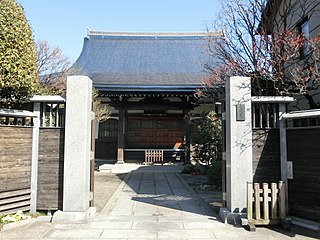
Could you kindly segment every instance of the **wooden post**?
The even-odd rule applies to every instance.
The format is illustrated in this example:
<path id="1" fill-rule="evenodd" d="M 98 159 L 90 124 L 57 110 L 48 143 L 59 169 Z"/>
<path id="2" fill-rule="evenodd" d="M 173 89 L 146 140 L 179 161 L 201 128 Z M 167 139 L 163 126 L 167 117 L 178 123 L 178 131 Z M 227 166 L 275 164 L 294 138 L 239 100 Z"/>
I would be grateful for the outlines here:
<path id="1" fill-rule="evenodd" d="M 254 193 L 255 209 L 255 219 L 258 220 L 261 218 L 260 213 L 260 192 L 259 183 L 254 183 Z"/>
<path id="2" fill-rule="evenodd" d="M 284 221 L 286 216 L 286 201 L 285 196 L 286 198 L 285 182 L 284 184 L 281 180 L 278 185 L 279 187 L 279 216 L 282 221 Z"/>
<path id="3" fill-rule="evenodd" d="M 263 183 L 263 208 L 264 220 L 269 220 L 269 192 L 268 185 L 267 183 Z"/>
<path id="4" fill-rule="evenodd" d="M 253 184 L 249 182 L 247 184 L 247 218 L 248 220 L 252 220 L 253 218 L 252 206 L 253 202 Z"/>
<path id="5" fill-rule="evenodd" d="M 271 183 L 271 217 L 272 219 L 276 219 L 277 217 L 277 188 L 276 183 Z"/>
<path id="6" fill-rule="evenodd" d="M 222 206 L 225 207 L 226 207 L 227 203 L 226 205 L 226 126 L 225 105 L 225 101 L 223 101 L 222 104 L 222 154 L 221 169 L 222 175 L 221 173 L 222 181 L 221 185 L 222 189 Z M 251 184 L 251 192 L 252 190 L 252 182 Z"/>
<path id="7" fill-rule="evenodd" d="M 31 194 L 30 211 L 31 213 L 35 213 L 37 209 L 37 200 L 38 180 L 38 164 L 39 144 L 39 137 L 40 117 L 40 104 L 41 103 L 37 102 L 33 104 L 33 112 L 38 116 L 34 118 L 33 117 L 33 121 L 34 127 L 33 125 L 32 146 L 32 153 L 31 174 Z"/>
<path id="8" fill-rule="evenodd" d="M 94 179 L 95 161 L 95 138 L 96 132 L 95 130 L 96 126 L 95 113 L 93 112 L 92 111 L 91 129 L 91 156 L 90 160 L 91 164 L 90 169 L 90 195 L 91 193 L 90 207 L 94 206 Z M 95 109 L 95 103 L 93 103 L 93 109 Z"/>
<path id="9" fill-rule="evenodd" d="M 125 121 L 125 110 L 123 109 L 119 109 L 119 113 L 118 130 L 118 150 L 117 163 L 124 163 L 124 137 L 125 127 L 124 129 Z"/>
<path id="10" fill-rule="evenodd" d="M 185 162 L 189 163 L 190 161 L 190 118 L 189 113 L 188 111 L 184 111 L 185 128 L 184 130 L 185 140 L 184 138 L 185 154 Z"/>

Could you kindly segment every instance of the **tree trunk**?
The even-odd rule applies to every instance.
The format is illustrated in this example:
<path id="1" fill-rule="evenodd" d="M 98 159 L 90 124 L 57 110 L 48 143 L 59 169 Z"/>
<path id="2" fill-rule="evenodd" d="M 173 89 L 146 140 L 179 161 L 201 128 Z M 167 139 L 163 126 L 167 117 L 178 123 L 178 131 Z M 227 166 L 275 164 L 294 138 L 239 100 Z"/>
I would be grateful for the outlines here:
<path id="1" fill-rule="evenodd" d="M 308 102 L 310 109 L 315 109 L 319 107 L 317 103 L 314 101 L 313 96 L 312 97 L 309 93 L 305 93 L 303 96 L 305 97 Z"/>

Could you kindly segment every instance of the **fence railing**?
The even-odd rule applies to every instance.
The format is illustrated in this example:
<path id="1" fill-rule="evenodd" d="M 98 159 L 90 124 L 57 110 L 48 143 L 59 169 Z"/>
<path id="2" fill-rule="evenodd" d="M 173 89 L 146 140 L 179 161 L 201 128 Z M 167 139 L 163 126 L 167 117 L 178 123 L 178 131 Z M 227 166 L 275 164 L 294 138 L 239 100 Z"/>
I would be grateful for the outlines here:
<path id="1" fill-rule="evenodd" d="M 145 164 L 148 165 L 156 163 L 163 163 L 163 158 L 164 160 L 163 152 L 165 151 L 161 150 L 145 150 Z"/>
<path id="2" fill-rule="evenodd" d="M 252 126 L 253 128 L 264 129 L 278 128 L 279 126 L 279 118 L 278 114 L 279 108 L 278 103 L 252 103 Z"/>
<path id="3" fill-rule="evenodd" d="M 281 181 L 278 183 L 271 183 L 270 185 L 267 183 L 262 183 L 262 189 L 260 183 L 247 183 L 247 218 L 249 223 L 256 225 L 261 225 L 276 224 L 285 221 L 286 208 L 285 203 L 285 184 Z"/>
<path id="4" fill-rule="evenodd" d="M 65 104 L 63 103 L 51 103 L 43 102 L 41 103 L 40 120 L 40 126 L 43 127 L 64 127 L 65 108 Z"/>
<path id="5" fill-rule="evenodd" d="M 0 125 L 11 126 L 16 126 L 29 127 L 33 126 L 33 123 L 32 119 L 37 116 L 32 112 L 24 110 L 20 110 L 12 109 L 1 108 L 0 111 Z"/>

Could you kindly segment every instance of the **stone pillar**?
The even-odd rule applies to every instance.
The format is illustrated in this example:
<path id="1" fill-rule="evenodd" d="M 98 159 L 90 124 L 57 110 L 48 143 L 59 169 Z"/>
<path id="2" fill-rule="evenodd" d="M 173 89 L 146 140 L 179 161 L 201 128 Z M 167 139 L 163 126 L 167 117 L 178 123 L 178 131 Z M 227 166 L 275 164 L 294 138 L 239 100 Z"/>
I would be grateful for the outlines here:
<path id="1" fill-rule="evenodd" d="M 227 80 L 226 87 L 226 195 L 227 207 L 231 212 L 238 213 L 245 212 L 247 205 L 246 198 L 247 192 L 247 182 L 252 182 L 252 137 L 251 114 L 251 85 L 250 78 L 246 77 L 232 77 Z"/>
<path id="2" fill-rule="evenodd" d="M 63 199 L 63 212 L 59 211 L 54 214 L 53 221 L 65 221 L 70 222 L 85 221 L 89 220 L 95 212 L 94 208 L 89 209 L 89 203 L 90 199 L 89 195 L 90 189 L 90 156 L 91 134 L 92 91 L 92 82 L 87 76 L 70 76 L 67 80 L 66 112 L 65 129 L 65 142 L 64 165 Z"/>
<path id="3" fill-rule="evenodd" d="M 118 128 L 118 150 L 117 159 L 117 163 L 121 163 L 120 164 L 124 163 L 124 144 L 125 138 L 125 110 L 123 109 L 119 109 L 119 113 Z"/>

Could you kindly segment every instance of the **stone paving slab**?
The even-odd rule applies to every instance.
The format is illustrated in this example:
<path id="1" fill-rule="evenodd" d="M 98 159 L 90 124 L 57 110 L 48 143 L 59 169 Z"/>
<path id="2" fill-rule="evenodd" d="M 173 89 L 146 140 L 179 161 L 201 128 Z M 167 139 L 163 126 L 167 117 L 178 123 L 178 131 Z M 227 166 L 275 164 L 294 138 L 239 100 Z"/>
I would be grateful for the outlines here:
<path id="1" fill-rule="evenodd" d="M 102 239 L 116 238 L 135 239 L 156 239 L 157 237 L 157 230 L 105 230 L 100 237 Z"/>
<path id="2" fill-rule="evenodd" d="M 158 236 L 159 238 L 172 239 L 180 238 L 195 239 L 203 239 L 205 238 L 214 239 L 215 237 L 212 231 L 207 229 L 207 230 L 201 229 L 203 230 L 161 230 L 158 232 Z"/>
<path id="3" fill-rule="evenodd" d="M 183 223 L 181 222 L 147 222 L 141 221 L 143 222 L 134 222 L 132 228 L 133 229 L 141 229 L 148 230 L 146 229 L 155 230 L 178 230 L 176 229 L 183 230 L 184 228 Z"/>
<path id="4" fill-rule="evenodd" d="M 121 183 L 101 212 L 89 223 L 54 223 L 39 221 L 35 221 L 20 225 L 20 226 L 0 232 L 0 239 L 31 239 L 45 239 L 49 240 L 56 239 L 60 240 L 65 239 L 109 239 L 126 240 L 151 239 L 162 240 L 167 239 L 180 240 L 203 239 L 201 240 L 218 239 L 222 240 L 235 239 L 243 240 L 270 239 L 286 239 L 297 240 L 320 239 L 319 234 L 295 230 L 291 232 L 285 232 L 281 229 L 258 227 L 256 232 L 249 232 L 240 227 L 226 225 L 220 221 L 218 217 L 181 178 L 171 167 L 171 171 L 165 171 L 165 168 L 153 168 L 143 167 L 143 169 L 139 168 L 126 175 L 125 181 Z"/>
<path id="5" fill-rule="evenodd" d="M 50 239 L 59 239 L 64 238 L 68 239 L 83 238 L 83 237 L 91 239 L 95 239 L 100 238 L 100 237 L 104 230 L 86 229 L 53 229 L 49 231 L 44 237 Z"/>

